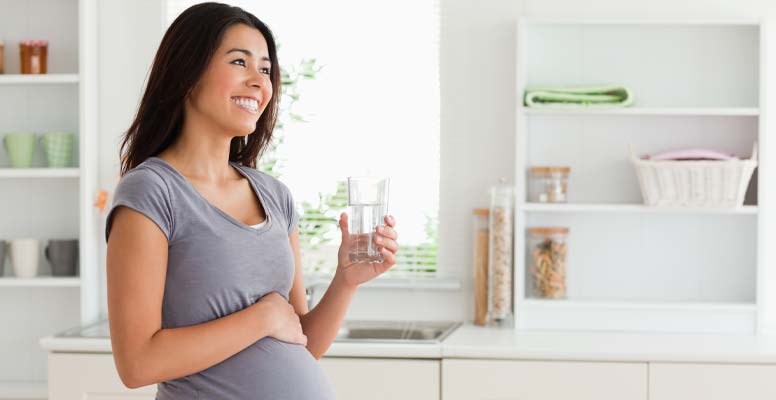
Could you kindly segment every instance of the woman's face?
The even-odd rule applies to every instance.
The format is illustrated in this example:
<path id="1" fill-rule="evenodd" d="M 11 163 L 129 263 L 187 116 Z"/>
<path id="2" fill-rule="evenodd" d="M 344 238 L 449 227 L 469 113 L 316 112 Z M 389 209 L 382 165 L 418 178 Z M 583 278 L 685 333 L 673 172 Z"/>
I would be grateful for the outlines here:
<path id="1" fill-rule="evenodd" d="M 260 31 L 243 24 L 236 24 L 227 29 L 203 76 L 195 87 L 186 103 L 186 112 L 187 118 L 195 116 L 199 122 L 206 121 L 214 126 L 218 131 L 231 137 L 247 135 L 255 131 L 257 121 L 269 102 L 273 92 L 270 76 L 271 64 L 266 41 Z"/>

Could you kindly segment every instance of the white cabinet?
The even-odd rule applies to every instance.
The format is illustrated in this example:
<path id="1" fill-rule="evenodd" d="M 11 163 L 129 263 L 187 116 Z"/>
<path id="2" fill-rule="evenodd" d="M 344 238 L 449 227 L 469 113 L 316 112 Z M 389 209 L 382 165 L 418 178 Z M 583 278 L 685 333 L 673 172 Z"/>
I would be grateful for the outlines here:
<path id="1" fill-rule="evenodd" d="M 49 376 L 49 400 L 70 400 L 74 399 L 95 400 L 105 400 L 109 399 L 122 400 L 154 400 L 156 393 L 156 385 L 151 385 L 135 389 L 127 389 L 121 381 L 116 370 L 112 354 L 84 353 L 50 353 L 48 358 Z"/>
<path id="2" fill-rule="evenodd" d="M 338 400 L 360 400 L 364 399 L 383 400 L 438 400 L 440 396 L 440 360 L 379 359 L 365 358 L 323 358 L 320 362 L 324 370 L 333 383 Z"/>
<path id="3" fill-rule="evenodd" d="M 365 358 L 324 358 L 320 362 L 325 372 L 332 380 L 338 400 L 359 400 L 363 399 L 386 400 L 440 400 L 440 360 L 381 359 Z M 49 400 L 96 399 L 116 399 L 153 400 L 157 389 L 155 384 L 135 389 L 128 389 L 121 382 L 115 367 L 112 354 L 98 353 L 50 353 L 48 361 L 49 365 Z"/>
<path id="4" fill-rule="evenodd" d="M 776 365 L 660 363 L 575 361 L 532 361 L 464 359 L 401 359 L 324 357 L 319 363 L 333 383 L 338 400 L 359 400 L 363 399 L 386 400 L 586 400 L 763 400 L 776 398 Z M 134 389 L 127 389 L 118 377 L 112 355 L 107 353 L 49 353 L 49 400 L 94 399 L 113 399 L 154 400 L 156 392 L 156 384 Z"/>
<path id="5" fill-rule="evenodd" d="M 574 362 L 489 360 L 468 360 L 446 359 L 442 361 L 442 400 L 593 400 L 647 400 L 647 363 Z"/>
<path id="6" fill-rule="evenodd" d="M 654 363 L 649 365 L 649 386 L 650 400 L 736 400 L 740 399 L 755 400 L 776 399 L 776 365 L 747 365 L 660 363 Z"/>

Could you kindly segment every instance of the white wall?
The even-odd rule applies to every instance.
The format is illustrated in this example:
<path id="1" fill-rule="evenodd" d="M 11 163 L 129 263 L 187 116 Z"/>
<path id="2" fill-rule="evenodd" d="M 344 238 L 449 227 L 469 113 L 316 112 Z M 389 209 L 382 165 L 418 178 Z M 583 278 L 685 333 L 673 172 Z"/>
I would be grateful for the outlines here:
<path id="1" fill-rule="evenodd" d="M 99 187 L 112 191 L 118 181 L 119 167 L 119 148 L 121 135 L 130 125 L 137 109 L 147 74 L 159 43 L 163 34 L 163 0 L 101 0 L 98 6 L 99 23 L 98 62 L 98 88 L 100 109 L 99 124 Z M 104 216 L 99 230 L 100 248 L 100 266 L 99 277 L 101 288 L 101 314 L 107 315 L 107 302 L 105 292 L 105 265 Z"/>
<path id="2" fill-rule="evenodd" d="M 471 209 L 488 205 L 487 190 L 500 176 L 514 182 L 515 86 L 515 26 L 520 15 L 530 17 L 660 19 L 696 18 L 700 19 L 763 18 L 773 16 L 775 7 L 766 0 L 652 0 L 441 0 L 441 147 L 440 268 L 459 274 L 463 287 L 459 290 L 430 290 L 360 289 L 346 318 L 390 318 L 471 320 L 473 309 L 471 274 Z M 100 78 L 101 128 L 100 180 L 102 187 L 113 188 L 118 172 L 118 137 L 129 125 L 134 114 L 146 73 L 163 31 L 161 0 L 127 1 L 105 0 L 100 7 Z"/>

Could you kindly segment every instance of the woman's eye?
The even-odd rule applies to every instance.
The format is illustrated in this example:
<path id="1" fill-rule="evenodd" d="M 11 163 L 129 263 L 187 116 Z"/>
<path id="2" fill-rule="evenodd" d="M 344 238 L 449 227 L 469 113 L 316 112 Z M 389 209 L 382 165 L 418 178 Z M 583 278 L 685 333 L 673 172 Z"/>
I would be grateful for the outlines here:
<path id="1" fill-rule="evenodd" d="M 246 61 L 243 59 L 237 59 L 233 61 L 230 63 L 237 65 L 239 65 L 245 67 L 247 66 Z M 258 69 L 263 73 L 269 75 L 272 68 L 266 67 Z"/>

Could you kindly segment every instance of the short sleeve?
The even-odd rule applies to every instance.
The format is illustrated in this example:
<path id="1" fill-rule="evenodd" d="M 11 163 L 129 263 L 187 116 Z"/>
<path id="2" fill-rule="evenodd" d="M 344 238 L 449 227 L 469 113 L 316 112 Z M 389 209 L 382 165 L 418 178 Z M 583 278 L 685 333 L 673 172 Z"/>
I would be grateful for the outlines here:
<path id="1" fill-rule="evenodd" d="M 289 236 L 291 235 L 298 223 L 300 217 L 298 211 L 297 211 L 295 202 L 290 190 L 285 184 L 281 183 L 283 189 L 284 195 L 284 204 L 285 212 L 288 221 L 287 232 Z"/>
<path id="2" fill-rule="evenodd" d="M 112 218 L 118 206 L 125 206 L 142 214 L 154 222 L 161 230 L 169 242 L 172 236 L 173 228 L 173 218 L 170 194 L 167 185 L 157 173 L 147 168 L 137 168 L 124 175 L 120 180 L 115 190 L 114 196 L 106 222 L 105 239 L 107 243 L 112 225 Z"/>

